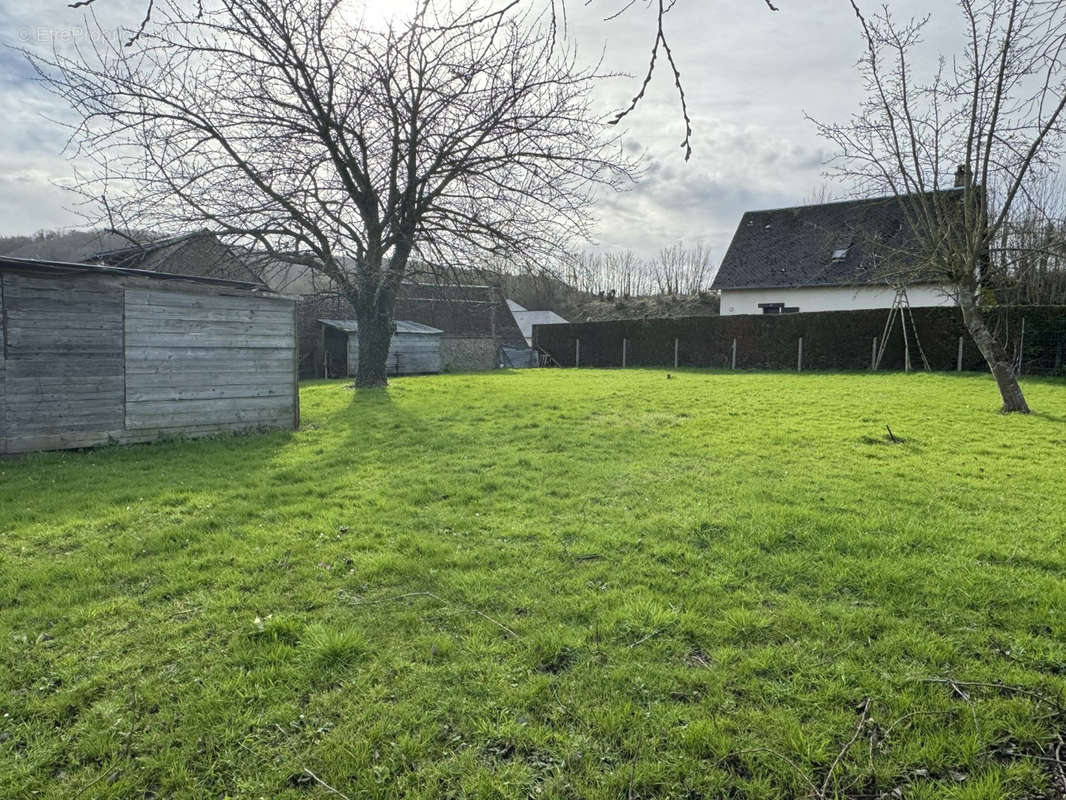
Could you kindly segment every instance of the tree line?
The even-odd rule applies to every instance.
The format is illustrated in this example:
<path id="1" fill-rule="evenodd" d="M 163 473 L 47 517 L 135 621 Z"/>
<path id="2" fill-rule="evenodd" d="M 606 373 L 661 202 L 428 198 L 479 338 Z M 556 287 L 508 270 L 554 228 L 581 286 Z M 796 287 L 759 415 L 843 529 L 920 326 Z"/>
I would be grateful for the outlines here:
<path id="1" fill-rule="evenodd" d="M 577 254 L 563 266 L 563 279 L 577 291 L 609 299 L 661 295 L 683 296 L 700 294 L 709 290 L 715 271 L 710 249 L 700 242 L 688 247 L 680 243 L 662 249 L 653 257 L 641 257 L 631 250 L 585 251 Z"/>

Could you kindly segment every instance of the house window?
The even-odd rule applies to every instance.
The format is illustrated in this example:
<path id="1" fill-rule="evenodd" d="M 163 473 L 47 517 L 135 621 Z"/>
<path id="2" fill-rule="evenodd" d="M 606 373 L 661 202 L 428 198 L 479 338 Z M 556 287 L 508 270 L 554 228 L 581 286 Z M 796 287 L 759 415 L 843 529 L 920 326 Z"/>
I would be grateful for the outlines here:
<path id="1" fill-rule="evenodd" d="M 759 303 L 758 307 L 762 309 L 762 314 L 776 314 L 781 313 L 785 307 L 785 303 Z"/>

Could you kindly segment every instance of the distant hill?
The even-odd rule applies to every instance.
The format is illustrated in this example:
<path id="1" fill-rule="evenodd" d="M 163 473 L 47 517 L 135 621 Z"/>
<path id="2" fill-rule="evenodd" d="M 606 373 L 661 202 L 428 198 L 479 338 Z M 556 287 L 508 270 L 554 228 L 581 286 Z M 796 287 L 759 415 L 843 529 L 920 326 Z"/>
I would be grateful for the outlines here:
<path id="1" fill-rule="evenodd" d="M 0 239 L 0 255 L 16 258 L 23 258 L 70 262 L 81 262 L 100 252 L 127 247 L 131 245 L 130 239 L 116 234 L 99 231 L 42 232 L 31 236 L 14 236 Z"/>
<path id="2" fill-rule="evenodd" d="M 29 244 L 34 240 L 32 236 L 25 236 L 17 235 L 13 236 L 0 237 L 0 255 L 9 255 L 10 252 Z"/>

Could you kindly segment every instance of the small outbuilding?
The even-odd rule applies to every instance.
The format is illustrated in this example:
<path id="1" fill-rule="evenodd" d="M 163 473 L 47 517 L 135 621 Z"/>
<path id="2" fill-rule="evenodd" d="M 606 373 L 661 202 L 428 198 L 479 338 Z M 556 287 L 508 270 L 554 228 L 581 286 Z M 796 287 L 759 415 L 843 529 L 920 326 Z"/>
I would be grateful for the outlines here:
<path id="1" fill-rule="evenodd" d="M 387 361 L 387 370 L 393 375 L 415 374 L 429 374 L 441 372 L 441 342 L 442 330 L 416 322 L 402 320 L 395 323 L 396 329 L 391 341 Z M 359 354 L 357 321 L 351 320 L 337 320 L 321 319 L 322 349 L 324 360 L 324 374 L 328 377 L 351 377 L 357 374 Z"/>
<path id="2" fill-rule="evenodd" d="M 228 431 L 295 428 L 299 421 L 294 299 L 272 293 L 261 284 L 116 267 L 0 257 L 0 454 L 148 441 L 171 436 L 202 436 Z"/>

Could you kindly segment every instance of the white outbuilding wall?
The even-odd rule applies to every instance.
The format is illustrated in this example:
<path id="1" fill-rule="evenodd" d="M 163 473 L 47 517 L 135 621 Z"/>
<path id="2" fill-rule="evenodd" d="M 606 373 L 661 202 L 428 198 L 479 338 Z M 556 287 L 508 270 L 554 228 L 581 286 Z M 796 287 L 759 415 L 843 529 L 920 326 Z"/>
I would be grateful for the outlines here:
<path id="1" fill-rule="evenodd" d="M 721 315 L 762 314 L 763 310 L 759 304 L 774 303 L 784 303 L 786 307 L 795 307 L 800 312 L 838 311 L 889 308 L 894 304 L 895 288 L 886 286 L 827 286 L 813 287 L 770 289 L 723 289 L 721 296 Z M 908 287 L 907 294 L 910 306 L 917 307 L 953 306 L 957 304 L 953 291 L 948 287 L 925 285 Z"/>

